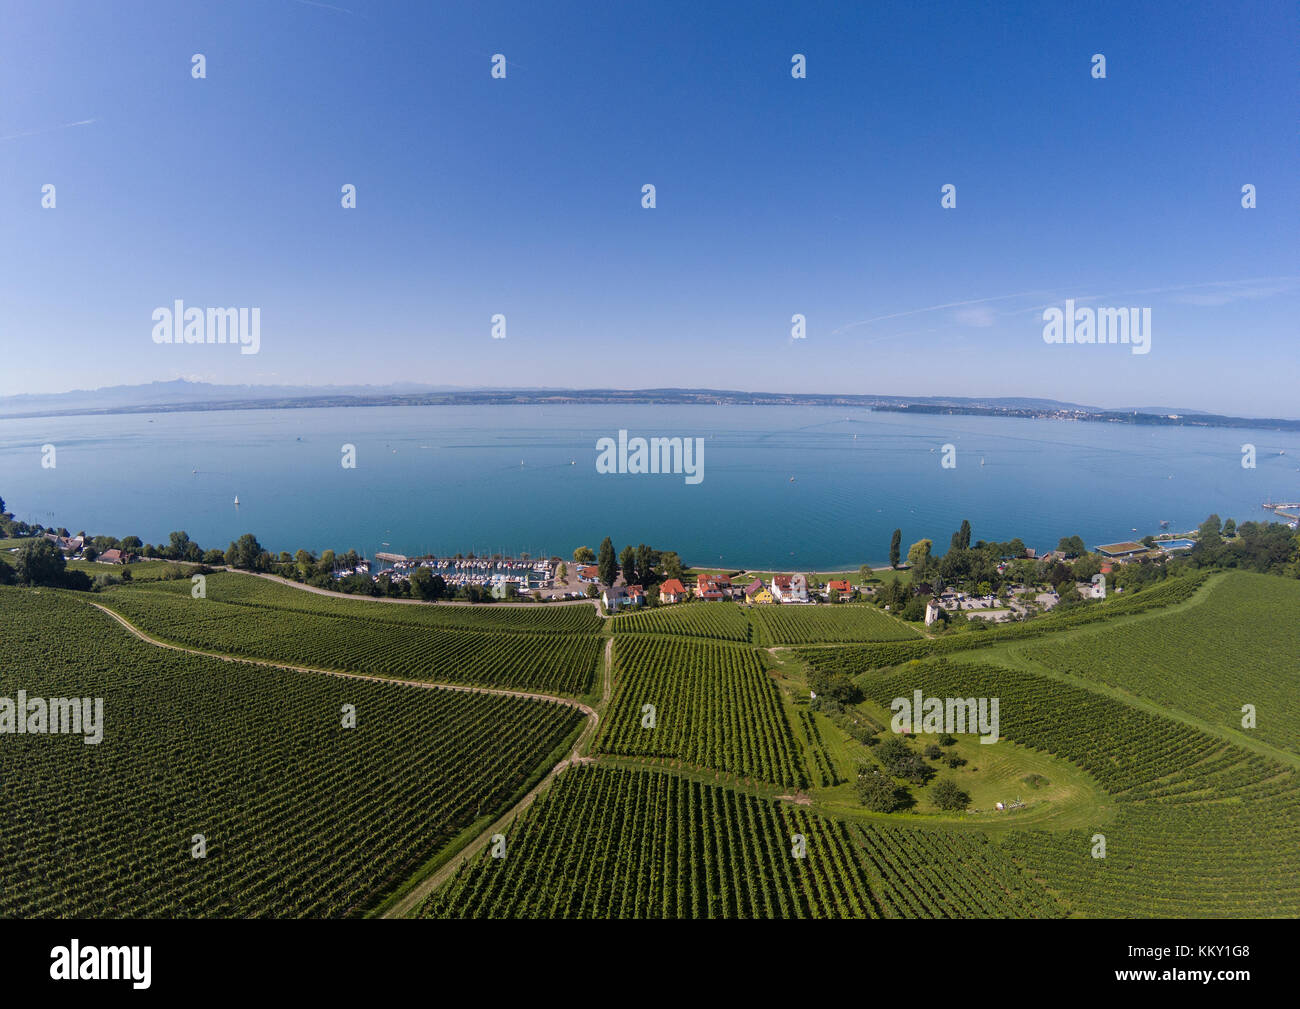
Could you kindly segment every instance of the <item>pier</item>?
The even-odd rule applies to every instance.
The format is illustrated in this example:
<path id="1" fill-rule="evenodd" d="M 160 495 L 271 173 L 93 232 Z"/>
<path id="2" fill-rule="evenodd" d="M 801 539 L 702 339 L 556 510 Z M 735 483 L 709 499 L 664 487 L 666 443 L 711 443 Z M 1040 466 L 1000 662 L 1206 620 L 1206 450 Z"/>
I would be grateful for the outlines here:
<path id="1" fill-rule="evenodd" d="M 1273 502 L 1269 501 L 1262 504 L 1265 509 L 1273 511 L 1280 516 L 1294 520 L 1300 520 L 1300 502 Z"/>

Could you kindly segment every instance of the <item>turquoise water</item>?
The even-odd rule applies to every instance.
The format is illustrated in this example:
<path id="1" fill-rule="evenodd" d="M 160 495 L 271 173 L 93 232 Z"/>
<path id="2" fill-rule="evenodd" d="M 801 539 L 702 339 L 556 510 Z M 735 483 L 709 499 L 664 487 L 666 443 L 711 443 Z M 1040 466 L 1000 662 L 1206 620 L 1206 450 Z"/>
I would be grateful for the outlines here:
<path id="1" fill-rule="evenodd" d="M 269 549 L 356 549 L 360 552 L 561 554 L 611 535 L 616 545 L 641 542 L 679 551 L 689 562 L 761 569 L 839 569 L 887 559 L 890 532 L 900 526 L 904 544 L 929 536 L 941 552 L 964 517 L 972 522 L 975 540 L 1021 538 L 1030 546 L 1049 549 L 1063 535 L 1079 534 L 1092 545 L 1151 533 L 1191 529 L 1213 511 L 1239 521 L 1271 519 L 1263 500 L 1300 500 L 1300 434 L 1258 430 L 1143 428 L 1093 423 L 893 414 L 820 407 L 530 406 L 498 407 L 394 407 L 95 416 L 0 421 L 0 496 L 20 519 L 160 542 L 174 529 L 185 529 L 201 546 L 222 546 L 250 531 Z M 634 436 L 703 438 L 704 480 L 693 487 L 680 475 L 597 473 L 596 441 L 623 429 Z M 342 444 L 356 445 L 356 470 L 340 466 Z M 1258 468 L 1242 469 L 1242 445 L 1256 445 Z M 56 446 L 56 468 L 41 468 L 41 445 Z M 942 445 L 956 446 L 956 469 L 941 468 Z"/>

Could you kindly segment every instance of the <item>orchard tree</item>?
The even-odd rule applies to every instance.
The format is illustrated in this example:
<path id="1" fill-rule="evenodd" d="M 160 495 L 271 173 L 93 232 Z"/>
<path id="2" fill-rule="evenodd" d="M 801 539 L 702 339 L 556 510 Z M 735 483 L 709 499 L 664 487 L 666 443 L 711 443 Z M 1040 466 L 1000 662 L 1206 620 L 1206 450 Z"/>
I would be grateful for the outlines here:
<path id="1" fill-rule="evenodd" d="M 931 799 L 939 809 L 949 812 L 965 810 L 969 805 L 971 800 L 969 794 L 962 790 L 955 780 L 946 778 L 936 782 L 931 791 Z"/>
<path id="2" fill-rule="evenodd" d="M 889 777 L 873 769 L 859 774 L 856 785 L 856 789 L 859 800 L 865 807 L 874 812 L 885 813 L 893 812 L 900 808 L 905 800 L 902 792 Z"/>

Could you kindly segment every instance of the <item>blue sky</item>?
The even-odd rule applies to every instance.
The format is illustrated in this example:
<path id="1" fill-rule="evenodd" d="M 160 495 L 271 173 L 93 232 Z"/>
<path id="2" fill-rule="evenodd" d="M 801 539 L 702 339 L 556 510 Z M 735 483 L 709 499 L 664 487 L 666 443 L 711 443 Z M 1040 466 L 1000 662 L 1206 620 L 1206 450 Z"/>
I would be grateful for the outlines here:
<path id="1" fill-rule="evenodd" d="M 914 395 L 1035 395 L 1113 406 L 1161 404 L 1251 415 L 1297 416 L 1295 345 L 1300 314 L 1294 3 L 1034 4 L 657 3 L 381 3 L 365 0 L 91 4 L 9 3 L 0 50 L 0 396 L 185 377 L 215 382 L 692 387 Z M 1090 305 L 1152 308 L 1152 352 L 1142 357 L 1121 346 L 1049 346 L 1042 340 L 1042 309 L 1071 298 Z M 190 306 L 259 306 L 261 353 L 152 343 L 152 311 L 181 298 Z M 358 186 L 357 210 L 339 207 L 344 182 Z M 807 80 L 791 79 L 791 54 L 807 55 Z M 940 208 L 940 186 L 957 186 L 957 209 Z M 507 56 L 507 79 L 491 79 L 492 53 Z M 492 314 L 507 316 L 507 339 L 490 338 Z M 790 339 L 792 314 L 807 316 L 807 338 Z M 43 184 L 57 185 L 57 209 L 40 208 Z M 206 55 L 207 79 L 191 78 L 191 54 Z M 642 184 L 657 186 L 657 208 L 641 208 Z M 1092 54 L 1106 55 L 1106 80 L 1091 77 Z M 1245 183 L 1257 186 L 1257 209 L 1240 207 Z"/>

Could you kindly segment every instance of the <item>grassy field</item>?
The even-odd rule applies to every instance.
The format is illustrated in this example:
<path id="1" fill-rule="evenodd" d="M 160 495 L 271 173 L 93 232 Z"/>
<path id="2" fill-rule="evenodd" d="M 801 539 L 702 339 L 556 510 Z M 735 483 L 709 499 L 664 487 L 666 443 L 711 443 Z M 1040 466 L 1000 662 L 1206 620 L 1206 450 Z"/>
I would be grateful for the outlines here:
<path id="1" fill-rule="evenodd" d="M 30 697 L 102 697 L 104 737 L 97 746 L 70 735 L 30 734 L 0 736 L 0 865 L 0 917 L 348 916 L 372 906 L 477 819 L 499 811 L 560 753 L 584 720 L 574 708 L 555 703 L 403 686 L 280 670 L 193 656 L 144 644 L 80 598 L 55 591 L 0 588 L 0 640 L 6 697 L 23 688 Z M 206 838 L 206 858 L 191 857 L 194 834 Z M 354 704 L 357 727 L 344 730 L 341 711 Z"/>

